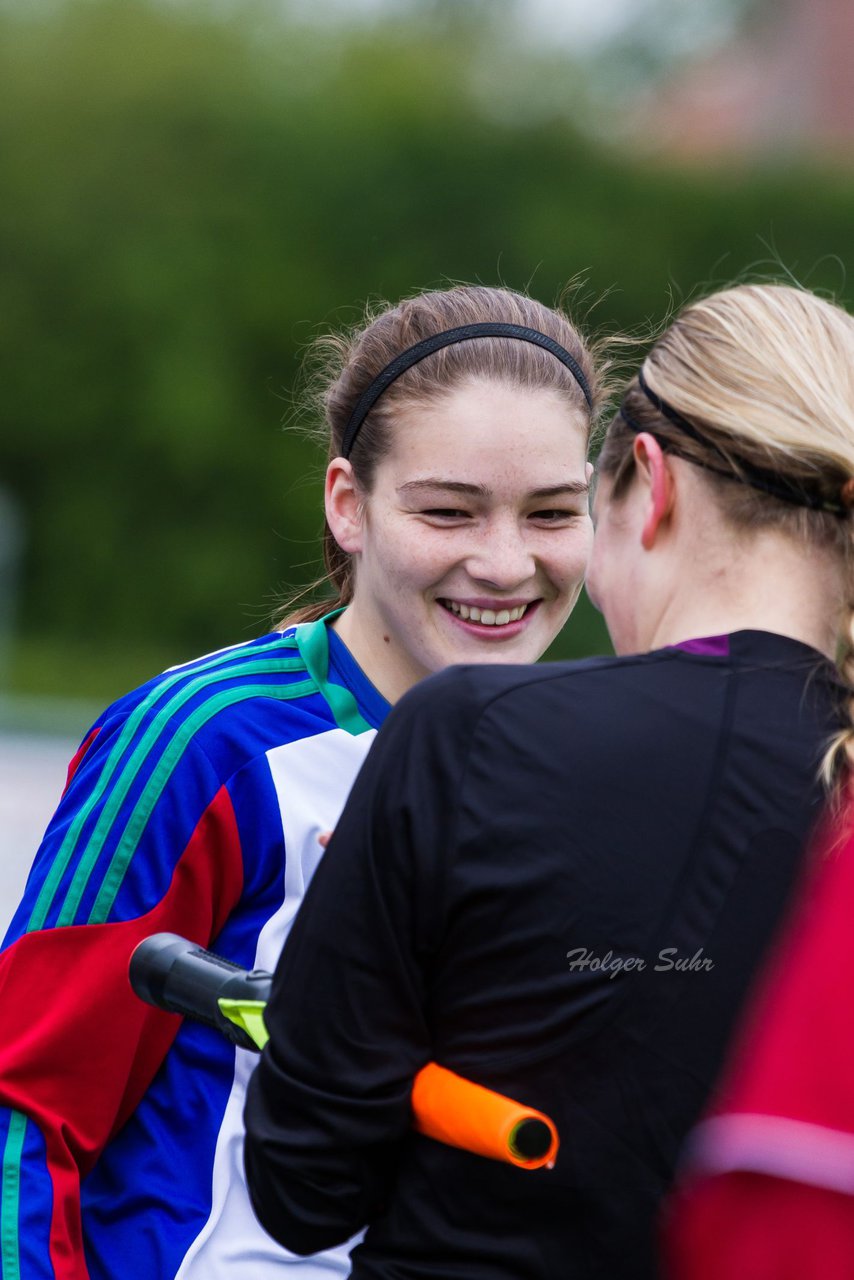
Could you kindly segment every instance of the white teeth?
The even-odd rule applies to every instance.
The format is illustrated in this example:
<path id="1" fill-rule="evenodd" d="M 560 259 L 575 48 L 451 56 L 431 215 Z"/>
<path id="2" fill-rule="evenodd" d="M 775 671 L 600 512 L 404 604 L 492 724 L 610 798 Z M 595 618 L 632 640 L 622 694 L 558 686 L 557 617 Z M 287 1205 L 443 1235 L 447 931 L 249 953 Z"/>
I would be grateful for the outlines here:
<path id="1" fill-rule="evenodd" d="M 447 600 L 443 602 L 450 611 L 464 620 L 468 620 L 488 626 L 503 626 L 521 619 L 525 613 L 527 605 L 522 605 L 509 609 L 504 609 L 497 611 L 490 609 L 481 609 L 475 606 L 469 606 L 453 601 Z"/>

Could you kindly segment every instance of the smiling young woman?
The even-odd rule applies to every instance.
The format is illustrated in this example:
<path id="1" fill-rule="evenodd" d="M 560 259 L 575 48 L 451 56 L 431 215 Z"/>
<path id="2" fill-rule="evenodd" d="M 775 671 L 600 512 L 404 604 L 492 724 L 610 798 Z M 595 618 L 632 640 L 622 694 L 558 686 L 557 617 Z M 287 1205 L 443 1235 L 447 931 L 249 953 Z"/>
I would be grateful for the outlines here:
<path id="1" fill-rule="evenodd" d="M 303 609 L 287 609 L 275 632 L 169 671 L 109 707 L 86 736 L 0 957 L 7 1034 L 0 1048 L 0 1154 L 3 1164 L 2 1247 L 4 1273 L 75 1280 L 202 1278 L 251 1271 L 254 1280 L 274 1280 L 286 1267 L 312 1278 L 348 1275 L 350 1243 L 305 1261 L 290 1255 L 261 1230 L 250 1207 L 243 1174 L 243 1101 L 251 1064 L 212 1030 L 153 1010 L 132 996 L 126 974 L 134 945 L 152 932 L 173 930 L 245 966 L 272 969 L 322 852 L 319 836 L 334 826 L 354 777 L 391 703 L 420 678 L 449 664 L 533 661 L 555 637 L 578 596 L 589 550 L 587 441 L 602 394 L 597 362 L 566 316 L 511 291 L 461 287 L 416 297 L 382 312 L 349 337 L 325 342 L 335 355 L 322 395 L 328 449 L 325 554 L 333 596 Z M 33 989 L 51 993 L 34 1009 Z"/>
<path id="2" fill-rule="evenodd" d="M 593 536 L 589 520 L 587 447 L 593 419 L 603 397 L 601 364 L 565 315 L 514 292 L 478 287 L 462 287 L 418 296 L 388 309 L 347 338 L 324 338 L 318 346 L 329 354 L 321 397 L 327 450 L 325 555 L 328 579 L 338 596 L 301 610 L 284 609 L 282 622 L 307 621 L 344 609 L 331 625 L 370 680 L 393 702 L 423 676 L 453 663 L 533 661 L 542 654 L 566 620 L 580 592 Z"/>
<path id="3" fill-rule="evenodd" d="M 524 389 L 484 379 L 469 381 L 417 411 L 404 412 L 368 495 L 361 494 L 349 463 L 339 459 L 330 466 L 328 516 L 338 543 L 356 559 L 354 597 L 334 627 L 365 672 L 392 701 L 422 677 L 455 662 L 535 661 L 563 625 L 579 594 L 592 540 L 588 503 L 585 417 L 549 389 Z"/>

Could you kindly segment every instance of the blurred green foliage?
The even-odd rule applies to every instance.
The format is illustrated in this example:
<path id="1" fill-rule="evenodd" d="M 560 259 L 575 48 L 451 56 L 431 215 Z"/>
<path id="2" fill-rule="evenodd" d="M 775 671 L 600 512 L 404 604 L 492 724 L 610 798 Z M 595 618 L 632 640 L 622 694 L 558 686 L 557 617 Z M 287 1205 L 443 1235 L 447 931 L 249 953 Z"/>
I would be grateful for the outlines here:
<path id="1" fill-rule="evenodd" d="M 28 529 L 15 685 L 107 698 L 159 666 L 260 632 L 270 614 L 274 590 L 299 586 L 317 574 L 321 460 L 314 446 L 285 429 L 302 351 L 317 331 L 354 321 L 367 297 L 393 298 L 452 279 L 509 283 L 553 303 L 568 280 L 582 272 L 594 327 L 632 330 L 661 320 L 673 300 L 746 271 L 779 274 L 778 260 L 809 284 L 846 297 L 845 265 L 854 245 L 854 181 L 850 175 L 791 170 L 687 176 L 609 153 L 578 135 L 567 112 L 543 118 L 485 107 L 502 99 L 499 85 L 485 98 L 468 73 L 480 44 L 484 5 L 457 19 L 448 4 L 428 6 L 432 20 L 335 29 L 298 18 L 285 3 L 184 4 L 137 0 L 34 1 L 28 9 L 0 8 L 0 225 L 3 424 L 0 436 L 0 483 L 19 498 Z M 586 606 L 552 654 L 599 651 L 607 643 L 598 617 Z M 519 103 L 538 75 L 536 53 L 507 60 L 507 100 Z"/>

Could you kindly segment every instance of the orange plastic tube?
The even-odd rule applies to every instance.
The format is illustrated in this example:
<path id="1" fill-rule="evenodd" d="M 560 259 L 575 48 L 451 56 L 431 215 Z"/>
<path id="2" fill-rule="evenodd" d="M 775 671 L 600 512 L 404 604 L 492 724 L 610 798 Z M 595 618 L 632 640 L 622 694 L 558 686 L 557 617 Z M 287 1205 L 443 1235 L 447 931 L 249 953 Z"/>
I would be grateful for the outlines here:
<path id="1" fill-rule="evenodd" d="M 546 1115 L 465 1079 L 435 1063 L 429 1063 L 416 1075 L 412 1095 L 413 1123 L 417 1131 L 440 1142 L 529 1170 L 554 1166 L 560 1139 L 554 1124 Z"/>

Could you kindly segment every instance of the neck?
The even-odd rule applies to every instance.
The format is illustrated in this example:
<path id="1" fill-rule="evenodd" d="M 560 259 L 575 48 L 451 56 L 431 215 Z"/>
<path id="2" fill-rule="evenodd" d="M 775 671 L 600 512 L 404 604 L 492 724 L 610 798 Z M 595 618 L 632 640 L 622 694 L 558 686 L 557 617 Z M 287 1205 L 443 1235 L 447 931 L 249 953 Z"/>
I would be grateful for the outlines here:
<path id="1" fill-rule="evenodd" d="M 805 553 L 804 547 L 773 533 L 763 532 L 752 537 L 748 550 L 731 549 L 699 582 L 694 578 L 691 586 L 670 596 L 649 627 L 649 650 L 705 635 L 730 633 L 741 630 L 761 630 L 783 635 L 807 644 L 834 660 L 844 591 L 843 571 L 835 558 L 817 553 Z M 689 580 L 679 574 L 677 581 Z"/>
<path id="2" fill-rule="evenodd" d="M 379 649 L 376 638 L 371 629 L 365 626 L 359 613 L 351 603 L 334 621 L 331 625 L 365 675 L 388 702 L 393 704 L 417 682 L 419 675 L 413 672 L 406 660 L 402 660 L 395 650 L 394 641 L 390 639 Z"/>

